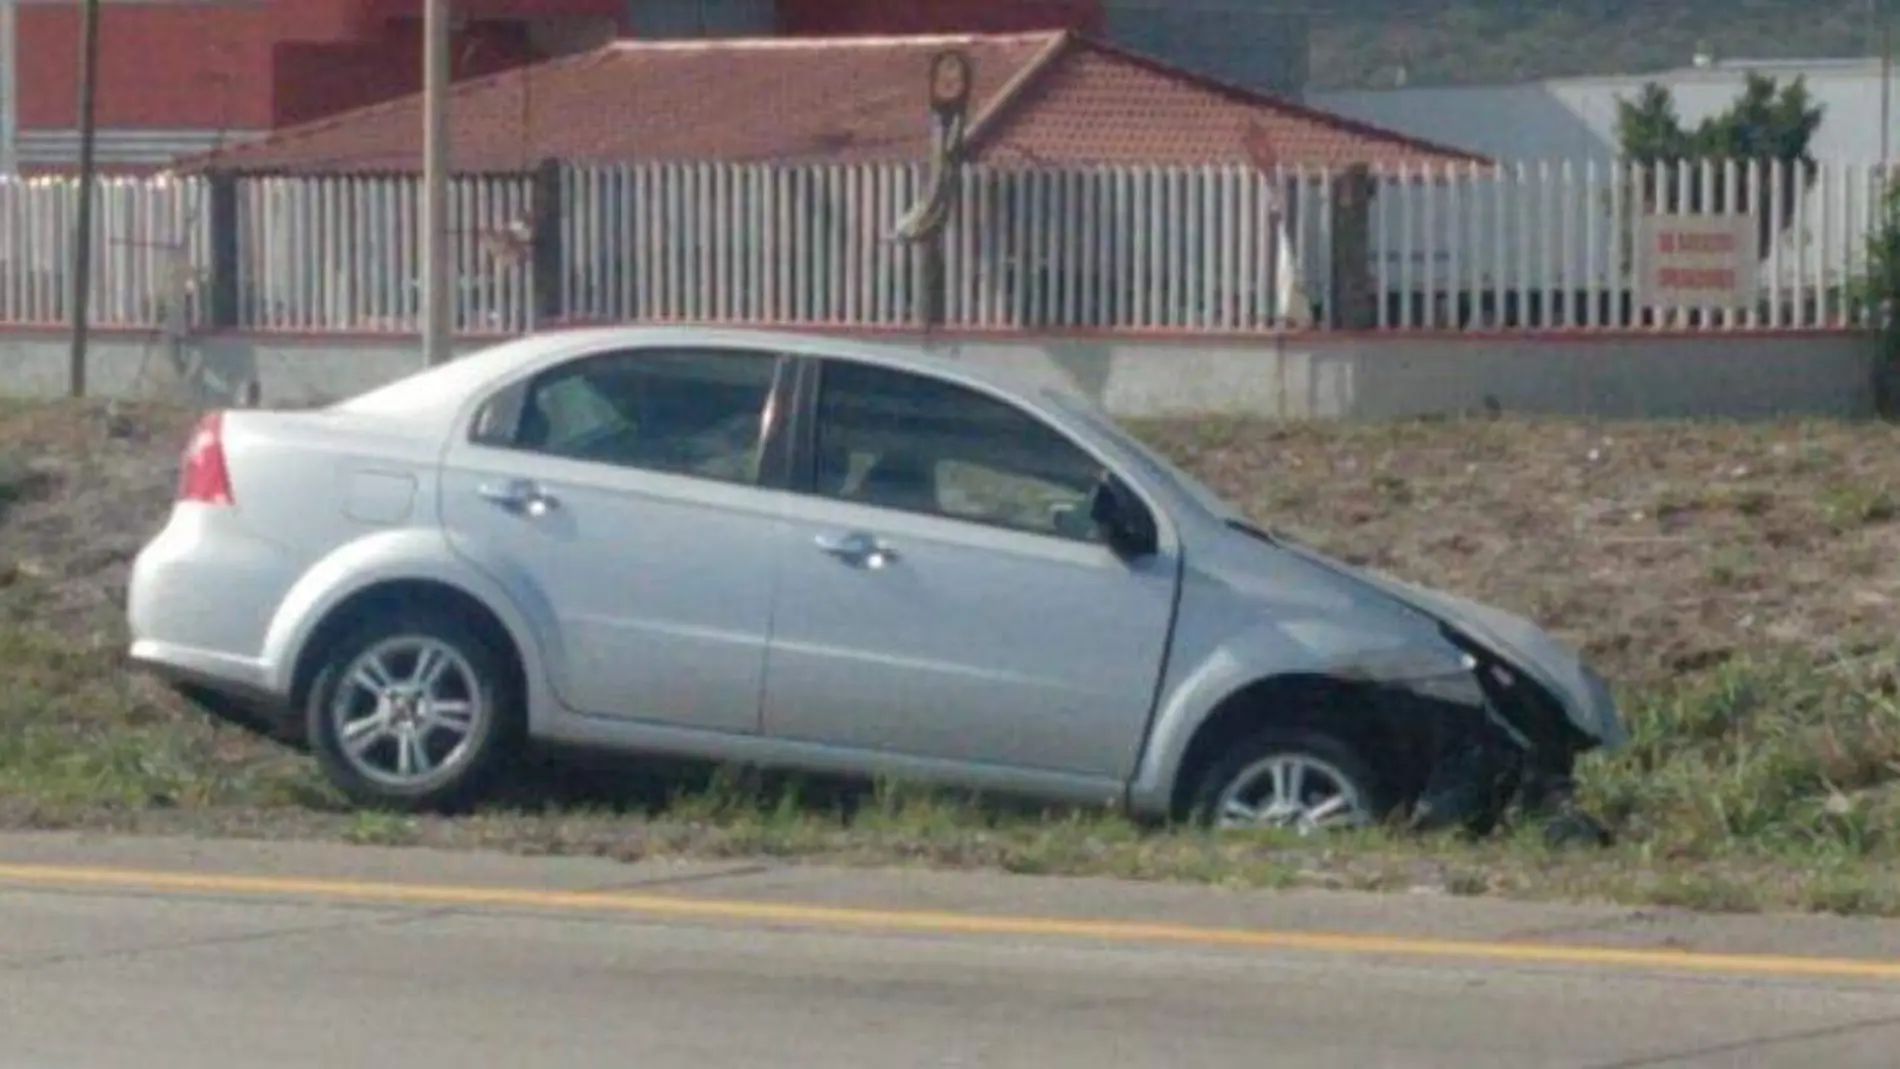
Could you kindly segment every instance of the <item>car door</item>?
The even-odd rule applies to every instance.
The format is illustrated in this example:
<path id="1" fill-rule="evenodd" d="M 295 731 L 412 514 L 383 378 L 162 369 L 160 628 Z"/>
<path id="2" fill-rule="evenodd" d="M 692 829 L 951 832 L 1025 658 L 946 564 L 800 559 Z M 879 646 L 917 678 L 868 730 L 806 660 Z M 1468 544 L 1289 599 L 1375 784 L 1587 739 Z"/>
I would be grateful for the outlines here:
<path id="1" fill-rule="evenodd" d="M 765 352 L 667 347 L 598 352 L 573 359 L 500 391 L 479 413 L 470 434 L 447 450 L 440 504 L 450 539 L 459 551 L 508 587 L 546 626 L 551 685 L 564 704 L 581 713 L 732 733 L 756 733 L 773 583 L 773 549 L 780 543 L 779 497 L 765 471 L 780 359 Z"/>
<path id="2" fill-rule="evenodd" d="M 1087 519 L 1089 497 L 1103 466 L 1095 457 L 1021 407 L 959 383 L 876 364 L 831 359 L 814 365 L 816 389 L 802 390 L 800 456 L 787 509 L 772 640 L 769 644 L 763 729 L 774 738 L 935 760 L 1061 775 L 1117 779 L 1128 774 L 1138 753 L 1163 663 L 1178 573 L 1174 549 L 1126 561 L 1104 544 Z"/>

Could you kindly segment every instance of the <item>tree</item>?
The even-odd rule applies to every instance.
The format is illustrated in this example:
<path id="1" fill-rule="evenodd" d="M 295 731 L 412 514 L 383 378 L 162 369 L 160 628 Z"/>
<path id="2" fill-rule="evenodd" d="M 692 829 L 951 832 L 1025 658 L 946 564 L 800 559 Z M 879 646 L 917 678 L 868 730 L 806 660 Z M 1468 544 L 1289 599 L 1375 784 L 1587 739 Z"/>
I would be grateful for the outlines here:
<path id="1" fill-rule="evenodd" d="M 1874 371 L 1874 388 L 1876 408 L 1879 415 L 1888 420 L 1900 419 L 1900 316 L 1895 315 L 1900 309 L 1900 184 L 1887 180 L 1880 217 L 1867 241 L 1865 271 L 1852 295 L 1868 319 L 1880 345 Z"/>
<path id="2" fill-rule="evenodd" d="M 1758 212 L 1763 256 L 1773 244 L 1773 238 L 1790 224 L 1798 198 L 1812 182 L 1818 167 L 1808 148 L 1824 117 L 1824 107 L 1814 103 L 1802 76 L 1783 86 L 1771 77 L 1751 71 L 1740 96 L 1724 111 L 1704 118 L 1693 130 L 1683 127 L 1669 89 L 1655 82 L 1647 83 L 1634 101 L 1618 99 L 1617 135 L 1624 157 L 1648 170 L 1637 193 L 1645 210 L 1687 214 L 1749 212 L 1754 191 L 1768 198 L 1779 175 L 1780 195 L 1772 211 Z M 1733 160 L 1740 168 L 1735 205 L 1729 205 L 1723 165 Z M 1689 168 L 1687 201 L 1683 199 L 1681 168 Z"/>
<path id="3" fill-rule="evenodd" d="M 1691 138 L 1683 129 L 1670 91 L 1658 82 L 1645 83 L 1636 101 L 1617 100 L 1617 138 L 1625 158 L 1632 162 L 1648 166 L 1660 163 L 1674 163 L 1689 156 Z"/>

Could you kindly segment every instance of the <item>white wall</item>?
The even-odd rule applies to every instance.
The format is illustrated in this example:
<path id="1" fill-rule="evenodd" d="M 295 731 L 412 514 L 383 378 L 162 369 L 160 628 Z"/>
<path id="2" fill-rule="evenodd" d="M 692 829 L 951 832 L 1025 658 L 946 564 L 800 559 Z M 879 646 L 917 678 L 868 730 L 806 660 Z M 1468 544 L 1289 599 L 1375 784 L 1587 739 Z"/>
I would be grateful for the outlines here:
<path id="1" fill-rule="evenodd" d="M 1656 80 L 1672 91 L 1681 120 L 1688 126 L 1727 108 L 1742 91 L 1748 71 L 1759 71 L 1785 83 L 1802 76 L 1814 101 L 1826 110 L 1811 149 L 1818 160 L 1867 165 L 1880 162 L 1879 125 L 1883 87 L 1878 60 L 1749 63 L 1738 59 L 1706 68 L 1691 67 L 1644 75 L 1593 76 L 1511 84 L 1311 92 L 1307 101 L 1315 106 L 1501 159 L 1608 160 L 1616 153 L 1615 126 L 1618 98 L 1635 100 L 1645 83 Z M 1891 147 L 1900 151 L 1900 138 Z"/>

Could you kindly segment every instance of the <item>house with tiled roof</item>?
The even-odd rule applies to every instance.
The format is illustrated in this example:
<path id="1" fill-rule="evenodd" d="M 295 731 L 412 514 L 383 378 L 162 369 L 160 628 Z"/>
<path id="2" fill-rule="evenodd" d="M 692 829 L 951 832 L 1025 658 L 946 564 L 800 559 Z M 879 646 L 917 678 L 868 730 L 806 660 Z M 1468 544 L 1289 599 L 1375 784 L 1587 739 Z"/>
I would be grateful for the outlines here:
<path id="1" fill-rule="evenodd" d="M 1486 167 L 1482 156 L 1197 74 L 1075 30 L 1024 33 L 627 41 L 453 85 L 444 95 L 459 271 L 465 278 L 535 268 L 534 320 L 892 323 L 959 320 L 990 326 L 1160 327 L 1298 321 L 1327 308 L 1342 322 L 1365 318 L 1372 204 L 1381 186 Z M 293 235 L 315 231 L 348 235 L 350 255 L 410 261 L 415 222 L 401 207 L 422 167 L 423 99 L 412 95 L 282 129 L 265 138 L 180 162 L 177 171 L 213 176 L 221 202 L 252 220 L 239 229 L 274 266 L 255 274 L 250 288 L 302 277 L 311 255 Z M 939 140 L 929 103 L 933 63 L 948 50 L 967 59 L 968 92 L 958 160 L 971 166 L 951 182 L 936 168 Z M 342 288 L 368 284 L 339 261 L 324 268 Z"/>
<path id="2" fill-rule="evenodd" d="M 1487 162 L 1475 154 L 1225 83 L 1080 33 L 1053 31 L 1020 34 L 667 41 L 619 40 L 598 49 L 457 84 L 447 97 L 451 169 L 460 174 L 521 173 L 550 158 L 575 165 L 674 162 L 871 164 L 923 161 L 932 148 L 925 89 L 930 58 L 945 47 L 963 50 L 973 68 L 966 159 L 991 166 L 1208 165 L 1259 163 L 1261 146 L 1284 166 L 1420 166 Z M 422 98 L 414 95 L 279 130 L 258 140 L 180 162 L 180 170 L 260 174 L 414 173 L 421 169 Z"/>

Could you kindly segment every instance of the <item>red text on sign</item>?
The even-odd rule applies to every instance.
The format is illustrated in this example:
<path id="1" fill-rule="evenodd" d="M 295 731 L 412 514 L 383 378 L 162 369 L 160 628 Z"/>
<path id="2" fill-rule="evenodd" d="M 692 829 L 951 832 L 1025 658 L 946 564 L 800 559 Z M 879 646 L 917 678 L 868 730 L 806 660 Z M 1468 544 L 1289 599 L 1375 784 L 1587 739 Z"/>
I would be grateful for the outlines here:
<path id="1" fill-rule="evenodd" d="M 1683 268 L 1663 267 L 1658 270 L 1658 281 L 1661 286 L 1674 289 L 1711 289 L 1732 290 L 1737 286 L 1736 271 L 1731 268 Z"/>

